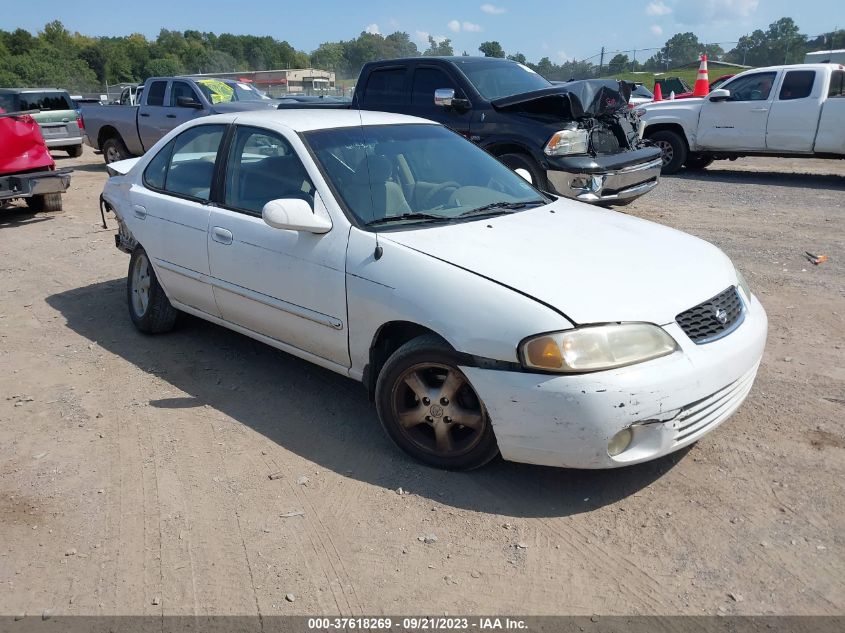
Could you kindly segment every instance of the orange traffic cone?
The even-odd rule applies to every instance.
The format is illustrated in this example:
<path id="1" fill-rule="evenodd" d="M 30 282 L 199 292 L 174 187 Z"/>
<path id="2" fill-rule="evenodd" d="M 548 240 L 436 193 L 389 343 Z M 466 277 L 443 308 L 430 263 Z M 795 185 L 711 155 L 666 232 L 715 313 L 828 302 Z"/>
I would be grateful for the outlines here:
<path id="1" fill-rule="evenodd" d="M 709 78 L 707 66 L 707 55 L 702 53 L 700 60 L 700 65 L 694 86 L 693 93 L 693 97 L 706 97 L 709 93 Z"/>
<path id="2" fill-rule="evenodd" d="M 662 93 L 661 84 L 656 82 L 654 86 L 653 95 L 653 101 L 657 102 L 663 100 Z"/>

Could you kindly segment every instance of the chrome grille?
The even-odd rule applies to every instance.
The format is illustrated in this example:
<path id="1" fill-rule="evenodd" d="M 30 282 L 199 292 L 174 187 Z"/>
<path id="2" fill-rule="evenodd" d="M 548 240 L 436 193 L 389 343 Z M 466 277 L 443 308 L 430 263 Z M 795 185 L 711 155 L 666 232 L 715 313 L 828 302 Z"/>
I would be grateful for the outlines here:
<path id="1" fill-rule="evenodd" d="M 736 288 L 731 286 L 720 294 L 676 316 L 676 322 L 692 341 L 698 344 L 704 344 L 722 337 L 728 334 L 740 324 L 744 318 L 744 306 Z"/>

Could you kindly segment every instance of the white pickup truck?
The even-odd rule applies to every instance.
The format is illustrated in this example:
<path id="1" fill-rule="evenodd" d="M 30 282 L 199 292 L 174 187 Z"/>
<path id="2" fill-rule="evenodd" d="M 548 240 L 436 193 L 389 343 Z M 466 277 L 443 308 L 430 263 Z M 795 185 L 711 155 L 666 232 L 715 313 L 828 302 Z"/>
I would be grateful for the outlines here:
<path id="1" fill-rule="evenodd" d="M 733 159 L 750 155 L 787 157 L 845 158 L 845 66 L 838 64 L 801 64 L 753 69 L 737 75 L 704 98 L 663 101 L 644 105 L 636 110 L 644 125 L 643 135 L 663 149 L 663 174 L 674 174 L 684 166 L 690 169 L 701 169 L 718 159 Z"/>

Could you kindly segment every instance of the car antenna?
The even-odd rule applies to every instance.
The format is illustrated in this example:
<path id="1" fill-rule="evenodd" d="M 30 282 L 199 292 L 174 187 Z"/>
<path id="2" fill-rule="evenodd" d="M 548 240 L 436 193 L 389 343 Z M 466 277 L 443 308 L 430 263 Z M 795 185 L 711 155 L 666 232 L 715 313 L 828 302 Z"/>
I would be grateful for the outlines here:
<path id="1" fill-rule="evenodd" d="M 377 231 L 375 236 L 376 242 L 376 246 L 374 252 L 374 256 L 375 261 L 380 260 L 383 255 L 383 247 L 380 246 L 378 242 L 378 233 Z"/>

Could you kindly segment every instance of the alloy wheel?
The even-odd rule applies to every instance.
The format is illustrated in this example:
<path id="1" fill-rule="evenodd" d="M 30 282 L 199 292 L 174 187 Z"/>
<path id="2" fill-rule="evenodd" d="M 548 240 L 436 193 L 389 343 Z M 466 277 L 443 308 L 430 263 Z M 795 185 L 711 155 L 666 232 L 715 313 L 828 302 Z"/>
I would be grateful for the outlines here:
<path id="1" fill-rule="evenodd" d="M 403 435 L 421 450 L 443 457 L 454 457 L 471 451 L 482 439 L 484 430 L 489 422 L 486 411 L 465 376 L 457 368 L 437 363 L 423 363 L 412 366 L 404 372 L 396 382 L 392 394 L 393 413 Z"/>

